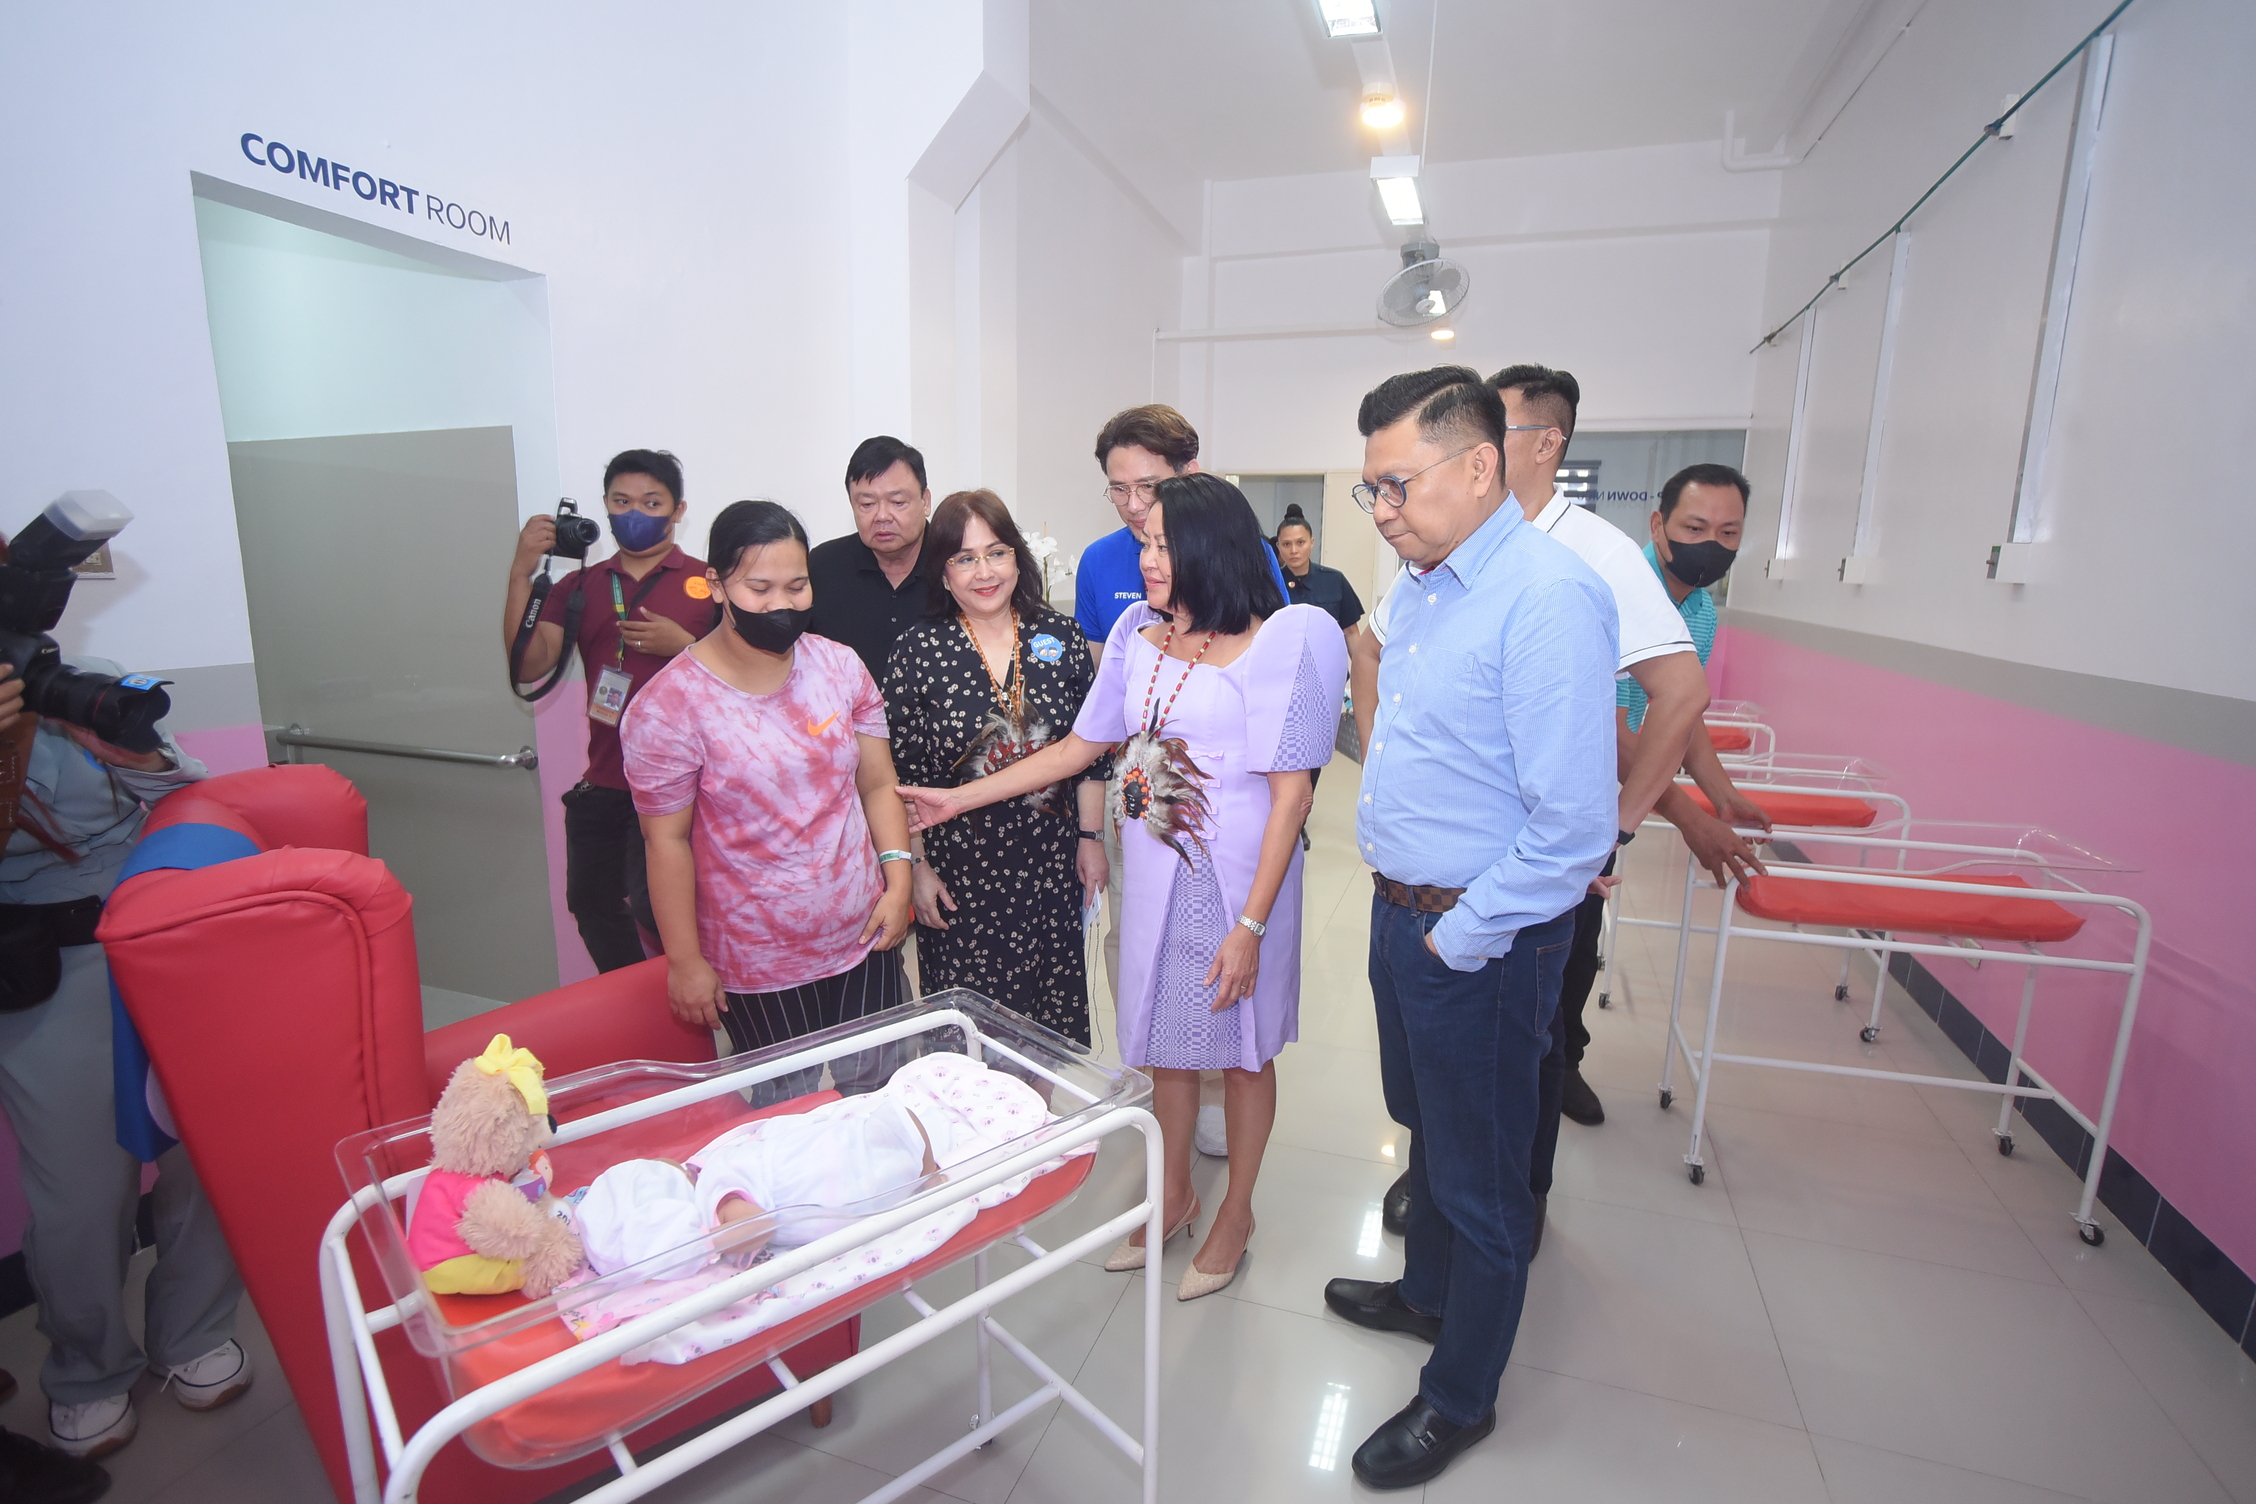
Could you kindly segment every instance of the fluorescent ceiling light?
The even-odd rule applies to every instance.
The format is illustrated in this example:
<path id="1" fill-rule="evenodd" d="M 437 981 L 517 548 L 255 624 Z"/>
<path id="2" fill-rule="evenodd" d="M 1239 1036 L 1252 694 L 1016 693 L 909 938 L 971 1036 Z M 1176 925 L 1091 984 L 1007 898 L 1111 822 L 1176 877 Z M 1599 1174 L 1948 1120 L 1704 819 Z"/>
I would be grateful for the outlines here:
<path id="1" fill-rule="evenodd" d="M 1435 341 L 1447 342 L 1454 339 L 1454 331 L 1445 325 L 1432 330 L 1430 336 Z"/>
<path id="2" fill-rule="evenodd" d="M 1405 110 L 1400 100 L 1384 94 L 1373 94 L 1366 97 L 1361 108 L 1361 119 L 1366 126 L 1380 130 L 1390 129 L 1401 124 L 1405 117 Z"/>
<path id="3" fill-rule="evenodd" d="M 1388 178 L 1378 180 L 1378 187 L 1383 204 L 1391 223 L 1397 226 L 1419 225 L 1425 222 L 1415 178 Z"/>
<path id="4" fill-rule="evenodd" d="M 1318 0 L 1318 8 L 1329 37 L 1336 38 L 1378 35 L 1381 29 L 1373 0 Z"/>

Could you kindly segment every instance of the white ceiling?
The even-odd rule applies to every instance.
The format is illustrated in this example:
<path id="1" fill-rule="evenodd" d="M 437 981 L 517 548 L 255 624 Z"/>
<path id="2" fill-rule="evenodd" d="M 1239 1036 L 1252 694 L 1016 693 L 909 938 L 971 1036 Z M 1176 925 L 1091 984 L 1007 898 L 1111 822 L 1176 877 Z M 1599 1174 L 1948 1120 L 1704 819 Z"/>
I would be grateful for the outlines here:
<path id="1" fill-rule="evenodd" d="M 1378 0 L 1401 95 L 1410 109 L 1405 150 L 1417 151 L 1428 97 L 1427 64 L 1439 7 L 1428 156 L 1434 162 L 1520 156 L 1721 139 L 1725 110 L 1736 110 L 1749 151 L 1766 150 L 1879 0 Z M 1382 145 L 1356 118 L 1361 85 L 1350 42 L 1324 38 L 1313 0 L 1032 0 L 1032 81 L 1042 107 L 1102 156 L 1186 235 L 1195 240 L 1202 182 L 1361 168 Z"/>

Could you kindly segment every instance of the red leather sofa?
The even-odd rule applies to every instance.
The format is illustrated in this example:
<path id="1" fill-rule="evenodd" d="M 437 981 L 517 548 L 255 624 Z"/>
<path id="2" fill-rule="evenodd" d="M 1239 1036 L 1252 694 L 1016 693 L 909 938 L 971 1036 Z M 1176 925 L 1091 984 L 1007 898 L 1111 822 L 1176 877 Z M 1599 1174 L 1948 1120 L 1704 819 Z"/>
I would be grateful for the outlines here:
<path id="1" fill-rule="evenodd" d="M 126 879 L 111 897 L 99 933 L 121 996 L 147 1047 L 181 1139 L 202 1180 L 340 1501 L 352 1498 L 317 1275 L 318 1241 L 346 1194 L 334 1148 L 346 1135 L 428 1113 L 451 1070 L 500 1031 L 536 1052 L 552 1077 L 623 1059 L 711 1060 L 711 1036 L 677 1022 L 667 1006 L 662 960 L 606 974 L 426 1034 L 409 896 L 367 849 L 366 804 L 348 781 L 328 768 L 277 766 L 218 777 L 173 793 L 153 810 L 143 841 L 174 826 L 201 825 L 246 838 L 258 851 L 194 870 L 156 870 Z M 539 1498 L 611 1464 L 600 1455 L 558 1468 L 519 1472 L 493 1468 L 454 1442 L 426 1473 L 419 1495 L 427 1504 L 513 1504 Z M 410 1432 L 446 1401 L 435 1374 L 395 1330 L 378 1341 L 403 1429 Z M 707 1394 L 628 1439 L 637 1450 L 776 1389 L 763 1368 Z M 814 1335 L 784 1358 L 796 1374 L 822 1370 L 857 1350 L 858 1320 Z M 380 1300 L 381 1282 L 363 1275 L 368 1299 Z"/>

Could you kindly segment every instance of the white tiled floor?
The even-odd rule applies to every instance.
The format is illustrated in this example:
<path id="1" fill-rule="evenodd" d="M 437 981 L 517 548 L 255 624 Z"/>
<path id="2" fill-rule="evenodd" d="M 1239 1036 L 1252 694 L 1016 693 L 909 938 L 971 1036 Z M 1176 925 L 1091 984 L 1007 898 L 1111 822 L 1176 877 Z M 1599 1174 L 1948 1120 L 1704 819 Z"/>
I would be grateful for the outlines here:
<path id="1" fill-rule="evenodd" d="M 1715 1082 L 1703 1187 L 1683 1175 L 1690 1092 L 1667 1113 L 1655 1101 L 1673 936 L 1625 930 L 1613 1009 L 1589 1013 L 1595 1040 L 1586 1069 L 1611 1114 L 1599 1129 L 1565 1126 L 1549 1230 L 1492 1437 L 1422 1492 L 1434 1504 L 1500 1499 L 2025 1504 L 2064 1500 L 2256 1502 L 2256 1368 L 2125 1233 L 2088 1250 L 2069 1223 L 2076 1182 L 2030 1133 L 2012 1160 L 1995 1154 L 1984 1097 L 1778 1072 L 1728 1071 Z M 1259 1228 L 1244 1276 L 1223 1296 L 1165 1310 L 1162 1497 L 1172 1504 L 1339 1499 L 1358 1494 L 1346 1458 L 1363 1436 L 1411 1395 L 1426 1348 L 1352 1327 L 1325 1313 L 1320 1290 L 1333 1274 L 1393 1275 L 1401 1250 L 1375 1223 L 1404 1138 L 1382 1109 L 1363 959 L 1369 889 L 1350 836 L 1353 782 L 1345 769 L 1321 785 L 1308 882 L 1302 1039 L 1281 1058 L 1281 1111 L 1258 1197 Z M 654 1494 L 667 1503 L 853 1500 L 963 1431 L 970 1415 L 971 1337 L 961 1331 L 842 1393 L 830 1429 L 795 1422 Z M 311 1447 L 253 1319 L 245 1321 L 265 1379 L 241 1405 L 191 1417 L 144 1385 L 142 1438 L 112 1462 L 118 1502 L 281 1504 L 325 1496 Z M 1753 944 L 1735 949 L 1726 1044 L 1965 1077 L 1971 1069 L 1908 1000 L 1893 994 L 1879 1044 L 1858 1041 L 1856 1008 L 1832 1003 L 1830 955 Z M 1139 1424 L 1140 1277 L 1104 1275 L 1094 1260 L 1004 1305 L 1000 1319 L 1132 1429 Z M 1133 1470 L 1080 1419 L 1055 1405 L 912 1497 L 986 1504 L 1105 1504 L 1137 1498 Z M 1140 1161 L 1106 1152 L 1089 1187 L 1039 1235 L 1051 1240 L 1133 1200 Z M 1650 836 L 1632 849 L 1631 912 L 1662 912 L 1666 841 Z M 0 1362 L 29 1380 L 42 1350 L 27 1311 L 0 1323 Z M 27 1384 L 0 1423 L 37 1435 L 43 1415 Z M 1034 1386 L 999 1358 L 997 1399 L 1011 1403 Z M 866 1319 L 867 1342 L 907 1319 L 897 1302 Z M 1198 1180 L 1210 1207 L 1228 1169 L 1202 1160 Z M 1189 1255 L 1179 1240 L 1161 1261 L 1171 1286 Z M 936 1300 L 967 1283 L 960 1269 L 931 1282 Z"/>

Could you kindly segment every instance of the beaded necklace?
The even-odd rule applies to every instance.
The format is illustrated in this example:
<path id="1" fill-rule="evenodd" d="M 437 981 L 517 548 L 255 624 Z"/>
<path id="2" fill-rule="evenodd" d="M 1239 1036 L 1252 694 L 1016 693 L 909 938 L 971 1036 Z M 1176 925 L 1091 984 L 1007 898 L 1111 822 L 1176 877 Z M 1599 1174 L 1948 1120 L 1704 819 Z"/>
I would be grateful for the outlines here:
<path id="1" fill-rule="evenodd" d="M 1017 611 L 1014 604 L 1010 612 L 1013 651 L 1009 670 L 1011 675 L 1007 692 L 1004 679 L 998 677 L 967 617 L 959 613 L 959 621 L 977 654 L 988 677 L 998 703 L 1006 712 L 1015 736 L 1023 721 L 1024 676 L 1023 651 L 1019 638 L 1020 625 Z"/>
<path id="2" fill-rule="evenodd" d="M 1167 660 L 1167 651 L 1175 634 L 1175 623 L 1171 620 L 1155 661 L 1144 704 L 1145 732 L 1155 736 L 1163 726 L 1175 700 L 1188 680 L 1190 672 L 1199 664 L 1218 635 L 1217 631 L 1208 631 L 1197 652 L 1187 663 L 1170 695 L 1155 717 L 1152 713 L 1152 701 L 1161 667 Z"/>

